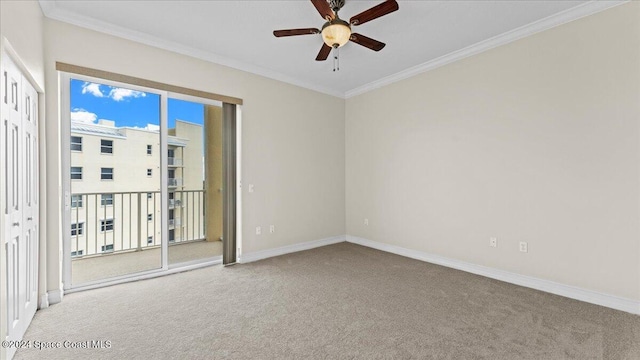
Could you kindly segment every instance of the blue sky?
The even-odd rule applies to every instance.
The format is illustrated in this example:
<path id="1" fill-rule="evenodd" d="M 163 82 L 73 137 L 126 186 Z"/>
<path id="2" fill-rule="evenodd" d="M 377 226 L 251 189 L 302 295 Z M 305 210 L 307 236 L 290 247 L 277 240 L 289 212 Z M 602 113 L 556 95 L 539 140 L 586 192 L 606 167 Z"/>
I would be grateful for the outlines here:
<path id="1" fill-rule="evenodd" d="M 71 119 L 96 124 L 98 119 L 106 119 L 115 121 L 117 127 L 125 126 L 145 128 L 147 124 L 159 125 L 160 119 L 160 99 L 158 95 L 117 87 L 71 79 L 70 88 Z M 170 129 L 175 126 L 175 118 L 198 124 L 203 124 L 204 114 L 204 106 L 201 104 L 170 98 L 168 102 L 168 124 Z"/>

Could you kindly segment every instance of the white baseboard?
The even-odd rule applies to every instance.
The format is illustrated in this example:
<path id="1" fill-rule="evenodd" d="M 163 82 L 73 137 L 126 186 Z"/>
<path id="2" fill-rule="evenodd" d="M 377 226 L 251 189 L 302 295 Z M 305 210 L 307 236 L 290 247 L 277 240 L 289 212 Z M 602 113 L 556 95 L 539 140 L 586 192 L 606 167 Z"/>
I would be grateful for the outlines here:
<path id="1" fill-rule="evenodd" d="M 572 286 L 492 268 L 423 252 L 404 248 L 374 241 L 354 236 L 348 235 L 346 237 L 348 242 L 407 257 L 414 259 L 448 267 L 518 285 L 574 299 L 623 311 L 634 314 L 640 315 L 640 301 L 618 297 Z"/>
<path id="2" fill-rule="evenodd" d="M 59 290 L 54 290 L 48 291 L 47 295 L 48 299 L 48 305 L 53 305 L 61 302 L 64 295 L 64 293 L 62 289 L 57 289 Z"/>
<path id="3" fill-rule="evenodd" d="M 44 309 L 50 306 L 49 301 L 48 293 L 45 293 L 40 296 L 40 300 L 39 304 L 38 309 Z"/>
<path id="4" fill-rule="evenodd" d="M 281 255 L 302 251 L 346 241 L 346 235 L 340 235 L 332 237 L 301 243 L 291 245 L 277 248 L 253 252 L 240 255 L 238 262 L 241 263 L 247 263 Z"/>

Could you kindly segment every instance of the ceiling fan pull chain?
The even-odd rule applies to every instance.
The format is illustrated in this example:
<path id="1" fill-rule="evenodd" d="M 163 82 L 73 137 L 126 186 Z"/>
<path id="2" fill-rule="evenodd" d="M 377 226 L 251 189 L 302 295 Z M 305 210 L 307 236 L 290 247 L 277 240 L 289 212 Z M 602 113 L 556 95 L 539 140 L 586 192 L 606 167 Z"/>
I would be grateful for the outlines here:
<path id="1" fill-rule="evenodd" d="M 333 71 L 339 71 L 339 48 L 338 46 L 334 46 L 333 50 L 334 54 L 333 59 L 334 60 L 333 65 Z"/>

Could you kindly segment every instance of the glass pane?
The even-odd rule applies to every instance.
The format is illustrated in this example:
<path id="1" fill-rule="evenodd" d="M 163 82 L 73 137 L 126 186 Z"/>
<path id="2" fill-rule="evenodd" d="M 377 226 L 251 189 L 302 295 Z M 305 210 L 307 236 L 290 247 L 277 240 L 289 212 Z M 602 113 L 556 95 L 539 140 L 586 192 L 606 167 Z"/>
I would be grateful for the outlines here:
<path id="1" fill-rule="evenodd" d="M 160 169 L 160 155 L 158 151 L 149 153 L 149 147 L 160 149 L 160 99 L 159 95 L 118 87 L 72 79 L 70 83 L 71 133 L 71 228 L 69 232 L 71 237 L 72 285 L 161 268 L 161 211 L 160 192 L 161 182 L 160 171 L 154 171 L 149 177 L 147 169 Z"/>
<path id="2" fill-rule="evenodd" d="M 221 153 L 222 127 L 221 106 L 212 106 L 175 99 L 168 99 L 168 147 L 167 151 L 168 163 L 168 201 L 169 249 L 168 258 L 170 264 L 213 258 L 222 254 L 222 195 L 220 191 L 222 178 Z"/>

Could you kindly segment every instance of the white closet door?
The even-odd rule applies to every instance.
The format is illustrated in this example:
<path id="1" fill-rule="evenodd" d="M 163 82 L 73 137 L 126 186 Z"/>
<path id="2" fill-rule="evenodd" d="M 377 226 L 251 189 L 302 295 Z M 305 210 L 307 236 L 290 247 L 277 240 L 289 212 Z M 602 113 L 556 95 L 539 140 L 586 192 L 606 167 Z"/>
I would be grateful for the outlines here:
<path id="1" fill-rule="evenodd" d="M 37 308 L 38 241 L 39 225 L 38 217 L 39 213 L 38 200 L 38 178 L 37 174 L 38 164 L 38 131 L 37 127 L 38 111 L 38 94 L 31 84 L 23 76 L 22 83 L 22 98 L 23 102 L 22 121 L 22 133 L 23 161 L 22 220 L 23 249 L 25 258 L 25 267 L 24 280 L 21 284 L 24 288 L 25 296 L 23 304 L 26 322 L 24 329 L 28 326 Z"/>
<path id="2" fill-rule="evenodd" d="M 2 133 L 3 157 L 0 161 L 5 177 L 4 195 L 6 207 L 2 209 L 5 217 L 5 229 L 3 245 L 5 249 L 7 272 L 7 340 L 21 340 L 36 310 L 37 304 L 38 232 L 38 204 L 37 191 L 38 187 L 37 130 L 38 94 L 10 59 L 4 55 L 2 67 Z M 7 354 L 10 358 L 15 350 L 10 348 Z"/>

